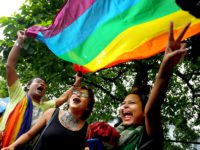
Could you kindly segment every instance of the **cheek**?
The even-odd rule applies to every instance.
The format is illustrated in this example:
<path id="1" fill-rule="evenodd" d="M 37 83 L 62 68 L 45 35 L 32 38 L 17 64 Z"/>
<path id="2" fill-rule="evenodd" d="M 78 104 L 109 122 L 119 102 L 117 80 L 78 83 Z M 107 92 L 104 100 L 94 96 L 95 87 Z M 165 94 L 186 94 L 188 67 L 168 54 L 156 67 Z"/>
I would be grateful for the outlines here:
<path id="1" fill-rule="evenodd" d="M 121 106 L 118 110 L 119 115 L 122 116 L 122 108 Z"/>
<path id="2" fill-rule="evenodd" d="M 82 100 L 82 105 L 87 108 L 89 104 L 89 100 L 85 99 Z"/>

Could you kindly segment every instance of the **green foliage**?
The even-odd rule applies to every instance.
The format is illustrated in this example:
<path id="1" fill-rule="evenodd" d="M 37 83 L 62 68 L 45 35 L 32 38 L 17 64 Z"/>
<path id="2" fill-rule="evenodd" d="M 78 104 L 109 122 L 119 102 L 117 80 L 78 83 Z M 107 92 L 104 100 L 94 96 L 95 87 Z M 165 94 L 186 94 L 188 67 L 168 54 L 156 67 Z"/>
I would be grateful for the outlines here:
<path id="1" fill-rule="evenodd" d="M 0 78 L 0 86 L 1 84 L 0 89 L 0 98 L 3 98 L 8 97 L 8 94 L 6 82 L 3 78 Z"/>
<path id="2" fill-rule="evenodd" d="M 165 139 L 171 139 L 172 136 L 177 140 L 184 141 L 192 141 L 200 136 L 199 125 L 200 127 L 200 77 L 200 60 L 198 60 L 193 64 L 190 60 L 186 60 L 174 70 L 173 78 L 171 79 L 166 100 L 162 107 L 163 127 L 164 127 Z M 94 111 L 89 119 L 89 122 L 98 121 L 107 121 L 111 120 L 117 116 L 117 109 L 119 105 L 133 85 L 138 84 L 147 84 L 152 85 L 159 67 L 162 57 L 162 53 L 149 59 L 124 63 L 112 68 L 106 69 L 93 73 L 89 73 L 84 75 L 83 83 L 94 90 L 96 102 Z M 17 69 L 21 80 L 24 85 L 34 76 L 40 76 L 46 79 L 48 86 L 47 96 L 51 99 L 57 97 L 63 93 L 70 85 L 74 83 L 75 73 L 72 64 L 57 58 L 54 54 L 50 52 L 46 46 L 40 42 L 34 39 L 27 39 L 27 40 L 22 51 L 17 65 Z M 0 76 L 3 78 L 0 81 L 0 96 L 5 97 L 7 94 L 5 80 L 5 63 L 10 50 L 11 49 L 16 38 L 16 32 L 37 24 L 44 26 L 48 26 L 52 21 L 55 15 L 63 4 L 64 0 L 59 1 L 55 0 L 27 0 L 25 4 L 20 8 L 21 12 L 10 17 L 4 17 L 0 18 L 0 27 L 5 27 L 3 32 L 5 39 L 0 41 L 0 52 L 3 56 L 0 55 Z M 165 141 L 165 150 L 171 149 L 180 150 L 186 148 L 190 149 L 190 145 L 178 144 Z M 169 135 L 169 124 L 174 126 L 173 134 L 174 135 Z"/>

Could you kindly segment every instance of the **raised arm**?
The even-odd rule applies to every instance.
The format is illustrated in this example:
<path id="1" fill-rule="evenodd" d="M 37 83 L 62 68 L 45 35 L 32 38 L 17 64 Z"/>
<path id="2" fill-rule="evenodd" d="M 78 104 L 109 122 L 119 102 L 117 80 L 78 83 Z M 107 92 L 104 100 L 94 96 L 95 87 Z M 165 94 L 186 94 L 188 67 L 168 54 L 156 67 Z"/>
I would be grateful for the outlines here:
<path id="1" fill-rule="evenodd" d="M 147 134 L 152 137 L 159 136 L 162 134 L 161 122 L 160 115 L 161 106 L 164 100 L 166 93 L 169 81 L 170 80 L 173 69 L 183 57 L 186 53 L 187 49 L 186 48 L 186 44 L 181 44 L 181 41 L 190 24 L 190 23 L 187 24 L 179 35 L 177 39 L 176 40 L 174 39 L 173 30 L 173 24 L 171 21 L 170 25 L 167 48 L 166 48 L 163 60 L 161 64 L 156 78 L 149 98 L 145 108 L 145 123 Z"/>
<path id="2" fill-rule="evenodd" d="M 6 70 L 7 76 L 7 80 L 8 86 L 10 86 L 16 81 L 18 77 L 16 71 L 16 65 L 18 58 L 20 54 L 20 51 L 23 45 L 26 38 L 25 31 L 18 31 L 17 34 L 17 39 L 10 52 L 7 59 Z"/>
<path id="3" fill-rule="evenodd" d="M 76 80 L 74 84 L 66 91 L 58 98 L 54 101 L 56 101 L 56 107 L 60 107 L 63 103 L 65 103 L 71 95 L 74 88 L 79 86 L 81 84 L 82 80 L 82 75 L 79 75 L 79 73 L 76 73 Z"/>

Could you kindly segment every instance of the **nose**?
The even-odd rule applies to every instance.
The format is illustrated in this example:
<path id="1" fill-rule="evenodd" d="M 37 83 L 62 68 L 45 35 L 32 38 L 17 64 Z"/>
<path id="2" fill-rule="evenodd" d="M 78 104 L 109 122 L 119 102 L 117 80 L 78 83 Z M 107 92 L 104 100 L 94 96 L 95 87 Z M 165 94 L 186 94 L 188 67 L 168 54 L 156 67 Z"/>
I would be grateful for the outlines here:
<path id="1" fill-rule="evenodd" d="M 124 103 L 123 107 L 126 108 L 128 107 L 128 103 Z"/>

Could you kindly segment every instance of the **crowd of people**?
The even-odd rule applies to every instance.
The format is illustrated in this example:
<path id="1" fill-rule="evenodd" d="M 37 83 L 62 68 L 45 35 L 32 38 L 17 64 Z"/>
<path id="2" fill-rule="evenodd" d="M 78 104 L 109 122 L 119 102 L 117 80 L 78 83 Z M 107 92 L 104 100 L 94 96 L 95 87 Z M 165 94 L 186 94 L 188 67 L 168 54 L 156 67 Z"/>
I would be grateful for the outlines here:
<path id="1" fill-rule="evenodd" d="M 17 61 L 26 38 L 26 34 L 25 31 L 17 31 L 17 39 L 7 58 L 6 70 L 7 76 L 7 82 L 10 100 L 6 109 L 0 122 L 1 142 L 2 150 L 26 149 L 33 143 L 31 149 L 38 150 L 49 150 L 62 149 L 66 146 L 66 149 L 85 150 L 96 149 L 86 142 L 91 138 L 99 138 L 102 145 L 101 149 L 128 150 L 143 149 L 147 150 L 158 149 L 163 149 L 163 144 L 164 140 L 161 119 L 161 107 L 167 92 L 168 84 L 172 75 L 173 69 L 187 53 L 187 44 L 181 42 L 183 37 L 190 25 L 190 23 L 187 24 L 176 39 L 174 38 L 173 29 L 173 22 L 170 22 L 168 41 L 162 62 L 159 69 L 152 88 L 147 95 L 144 91 L 142 86 L 137 86 L 133 87 L 131 93 L 128 94 L 120 105 L 119 110 L 120 117 L 122 122 L 117 127 L 111 127 L 107 124 L 102 124 L 109 130 L 113 130 L 116 136 L 105 138 L 106 133 L 102 129 L 100 133 L 96 130 L 101 124 L 88 124 L 87 119 L 91 114 L 95 101 L 95 97 L 93 91 L 89 88 L 81 84 L 83 76 L 76 74 L 75 83 L 58 98 L 54 100 L 43 101 L 47 86 L 45 80 L 40 77 L 35 77 L 29 81 L 25 89 L 22 86 L 16 70 Z M 60 107 L 65 103 L 66 107 L 62 109 Z M 113 147 L 109 147 L 106 142 L 110 143 Z M 112 137 L 116 137 L 114 141 Z"/>

